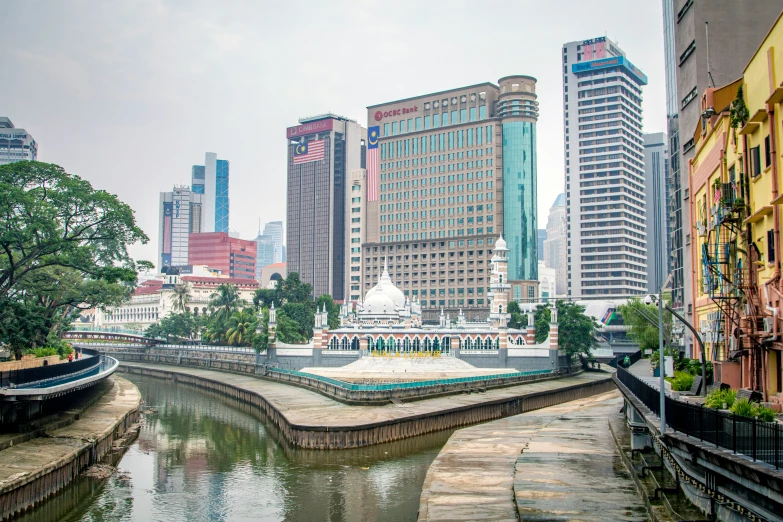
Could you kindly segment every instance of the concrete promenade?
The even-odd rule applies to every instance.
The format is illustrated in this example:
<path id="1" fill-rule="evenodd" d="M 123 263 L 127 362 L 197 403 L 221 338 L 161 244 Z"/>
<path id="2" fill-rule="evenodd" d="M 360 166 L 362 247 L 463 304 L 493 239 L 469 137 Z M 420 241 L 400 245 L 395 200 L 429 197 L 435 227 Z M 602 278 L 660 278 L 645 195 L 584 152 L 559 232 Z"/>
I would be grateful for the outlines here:
<path id="1" fill-rule="evenodd" d="M 66 426 L 46 431 L 46 435 L 13 445 L 0 451 L 0 519 L 4 519 L 29 507 L 55 493 L 68 484 L 86 468 L 96 463 L 111 451 L 115 441 L 121 438 L 132 424 L 137 423 L 141 397 L 135 385 L 120 377 L 113 377 L 114 386 L 92 405 L 80 414 L 78 419 Z"/>
<path id="2" fill-rule="evenodd" d="M 488 520 L 581 520 L 592 521 L 615 520 L 635 521 L 648 520 L 644 504 L 637 494 L 632 478 L 622 464 L 608 426 L 610 420 L 623 419 L 619 411 L 624 403 L 619 392 L 613 391 L 456 431 L 430 466 L 423 488 L 419 512 L 419 521 Z"/>
<path id="3" fill-rule="evenodd" d="M 354 406 L 345 404 L 309 390 L 251 376 L 205 369 L 145 363 L 123 363 L 119 370 L 166 378 L 175 378 L 179 381 L 220 392 L 252 403 L 262 408 L 290 442 L 297 446 L 324 449 L 339 449 L 365 446 L 499 418 L 573 399 L 585 394 L 592 395 L 614 387 L 609 373 L 590 372 L 568 377 L 473 393 L 378 406 Z"/>

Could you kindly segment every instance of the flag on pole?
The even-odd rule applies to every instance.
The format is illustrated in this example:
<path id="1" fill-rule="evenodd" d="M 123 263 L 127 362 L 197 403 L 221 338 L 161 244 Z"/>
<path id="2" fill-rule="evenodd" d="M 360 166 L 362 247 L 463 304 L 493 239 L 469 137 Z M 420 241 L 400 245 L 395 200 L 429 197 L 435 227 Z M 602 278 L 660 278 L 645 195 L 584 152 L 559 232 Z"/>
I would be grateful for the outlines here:
<path id="1" fill-rule="evenodd" d="M 323 160 L 325 156 L 325 140 L 316 140 L 295 145 L 293 163 L 295 165 L 308 162 Z"/>
<path id="2" fill-rule="evenodd" d="M 721 191 L 720 186 L 716 186 L 715 191 L 714 199 L 714 203 L 716 204 L 720 201 L 721 195 Z"/>
<path id="3" fill-rule="evenodd" d="M 380 126 L 368 127 L 368 143 L 366 159 L 367 175 L 367 202 L 377 201 L 379 198 L 379 185 L 378 181 L 379 159 L 379 150 L 378 145 L 380 130 Z"/>

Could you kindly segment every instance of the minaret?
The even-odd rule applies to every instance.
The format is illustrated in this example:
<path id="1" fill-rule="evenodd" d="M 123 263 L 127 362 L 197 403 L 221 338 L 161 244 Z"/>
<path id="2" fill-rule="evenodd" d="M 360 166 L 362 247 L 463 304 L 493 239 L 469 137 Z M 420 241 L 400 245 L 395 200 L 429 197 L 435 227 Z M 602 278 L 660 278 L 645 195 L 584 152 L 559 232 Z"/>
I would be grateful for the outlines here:
<path id="1" fill-rule="evenodd" d="M 274 302 L 272 302 L 269 312 L 268 334 L 269 334 L 268 342 L 269 346 L 273 346 L 275 342 L 276 338 L 276 312 Z"/>
<path id="2" fill-rule="evenodd" d="M 445 317 L 444 310 L 445 309 L 441 308 L 440 317 L 439 316 L 440 321 L 439 323 L 441 328 L 444 327 L 445 327 L 446 318 Z"/>
<path id="3" fill-rule="evenodd" d="M 490 290 L 489 294 L 490 302 L 490 311 L 489 320 L 494 328 L 506 328 L 509 319 L 509 315 L 507 311 L 508 307 L 510 287 L 507 277 L 508 262 L 507 255 L 508 249 L 505 241 L 501 235 L 495 244 L 493 257 L 491 259 L 492 266 L 490 278 Z"/>

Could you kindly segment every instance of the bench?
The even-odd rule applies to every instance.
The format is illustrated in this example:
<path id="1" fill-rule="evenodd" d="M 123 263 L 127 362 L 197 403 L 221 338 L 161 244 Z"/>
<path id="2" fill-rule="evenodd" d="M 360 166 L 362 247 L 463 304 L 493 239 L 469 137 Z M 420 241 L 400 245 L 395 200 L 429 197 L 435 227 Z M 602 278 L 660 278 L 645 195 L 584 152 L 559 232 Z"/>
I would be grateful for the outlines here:
<path id="1" fill-rule="evenodd" d="M 679 395 L 690 396 L 694 396 L 699 395 L 701 389 L 702 381 L 702 377 L 698 375 L 694 377 L 693 383 L 689 391 L 678 392 L 681 394 Z"/>
<path id="2" fill-rule="evenodd" d="M 719 390 L 723 390 L 728 389 L 731 387 L 727 384 L 725 384 L 721 382 L 714 382 L 714 384 L 707 386 L 707 392 L 708 394 L 714 391 Z"/>
<path id="3" fill-rule="evenodd" d="M 760 403 L 763 398 L 762 394 L 756 391 L 745 389 L 738 389 L 736 399 L 745 399 L 750 402 Z"/>

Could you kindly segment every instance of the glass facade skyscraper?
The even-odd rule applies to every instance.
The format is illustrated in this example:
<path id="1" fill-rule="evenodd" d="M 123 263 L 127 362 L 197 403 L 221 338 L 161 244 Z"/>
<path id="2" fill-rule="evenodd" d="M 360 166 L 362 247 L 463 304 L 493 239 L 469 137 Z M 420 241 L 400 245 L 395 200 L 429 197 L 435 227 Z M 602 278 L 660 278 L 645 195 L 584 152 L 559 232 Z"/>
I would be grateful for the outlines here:
<path id="1" fill-rule="evenodd" d="M 216 160 L 216 183 L 215 206 L 215 232 L 228 232 L 229 222 L 229 162 L 225 160 Z"/>
<path id="2" fill-rule="evenodd" d="M 503 143 L 502 147 L 503 163 L 503 233 L 509 249 L 508 256 L 508 277 L 512 280 L 538 280 L 537 248 L 538 240 L 536 190 L 536 125 L 532 122 L 519 121 L 503 123 Z"/>

